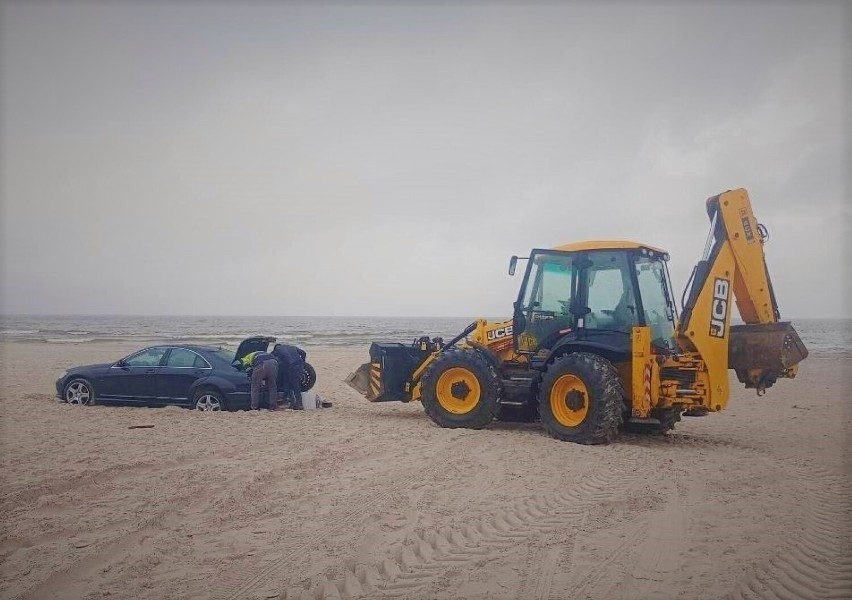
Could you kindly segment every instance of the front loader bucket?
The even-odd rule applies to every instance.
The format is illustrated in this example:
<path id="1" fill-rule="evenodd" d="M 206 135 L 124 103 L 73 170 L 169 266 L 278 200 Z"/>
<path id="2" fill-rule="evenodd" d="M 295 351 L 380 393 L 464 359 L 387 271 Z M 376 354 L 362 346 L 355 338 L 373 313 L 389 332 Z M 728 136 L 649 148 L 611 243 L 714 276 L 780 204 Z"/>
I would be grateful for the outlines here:
<path id="1" fill-rule="evenodd" d="M 399 343 L 373 343 L 370 348 L 370 362 L 364 364 L 346 378 L 345 382 L 372 402 L 398 401 L 409 402 L 412 396 L 411 392 L 415 383 L 412 379 L 415 371 L 432 352 L 427 348 L 422 348 L 418 345 L 406 345 Z"/>
<path id="2" fill-rule="evenodd" d="M 373 400 L 375 396 L 371 398 L 370 376 L 371 363 L 363 363 L 356 371 L 352 373 L 346 378 L 345 383 L 346 383 L 360 394 L 366 397 L 370 400 Z"/>
<path id="3" fill-rule="evenodd" d="M 781 322 L 772 324 L 751 324 L 732 326 L 729 341 L 729 368 L 734 369 L 740 382 L 744 383 L 746 388 L 755 388 L 760 392 L 773 385 L 778 377 L 795 377 L 796 365 L 808 356 L 808 352 L 804 344 L 790 322 Z"/>

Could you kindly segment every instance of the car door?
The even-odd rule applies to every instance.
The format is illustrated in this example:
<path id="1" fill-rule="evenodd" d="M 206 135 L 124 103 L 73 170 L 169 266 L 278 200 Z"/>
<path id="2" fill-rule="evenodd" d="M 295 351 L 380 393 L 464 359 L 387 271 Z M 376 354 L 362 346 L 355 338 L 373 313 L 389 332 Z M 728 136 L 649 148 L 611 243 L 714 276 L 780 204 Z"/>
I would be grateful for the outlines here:
<path id="1" fill-rule="evenodd" d="M 189 391 L 194 382 L 200 378 L 210 376 L 213 367 L 200 355 L 194 351 L 186 348 L 171 347 L 167 355 L 164 365 L 157 374 L 158 393 L 159 399 L 165 403 L 174 404 L 190 404 Z"/>
<path id="2" fill-rule="evenodd" d="M 145 402 L 150 402 L 155 400 L 158 394 L 156 376 L 164 360 L 168 347 L 161 346 L 144 349 L 121 360 L 116 363 L 94 383 L 96 393 L 100 398 L 126 401 Z"/>

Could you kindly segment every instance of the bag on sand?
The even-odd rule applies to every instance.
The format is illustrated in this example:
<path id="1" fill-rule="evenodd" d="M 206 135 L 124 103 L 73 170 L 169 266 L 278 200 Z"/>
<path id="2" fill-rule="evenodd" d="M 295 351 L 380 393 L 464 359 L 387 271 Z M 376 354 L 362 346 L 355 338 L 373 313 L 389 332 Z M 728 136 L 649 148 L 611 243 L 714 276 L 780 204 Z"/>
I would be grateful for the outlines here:
<path id="1" fill-rule="evenodd" d="M 322 407 L 322 402 L 318 394 L 311 391 L 302 392 L 302 405 L 303 409 L 308 410 L 312 410 L 317 409 Z"/>
<path id="2" fill-rule="evenodd" d="M 302 392 L 302 401 L 303 409 L 308 410 L 331 408 L 332 404 L 331 402 L 325 401 L 316 393 L 311 391 Z"/>

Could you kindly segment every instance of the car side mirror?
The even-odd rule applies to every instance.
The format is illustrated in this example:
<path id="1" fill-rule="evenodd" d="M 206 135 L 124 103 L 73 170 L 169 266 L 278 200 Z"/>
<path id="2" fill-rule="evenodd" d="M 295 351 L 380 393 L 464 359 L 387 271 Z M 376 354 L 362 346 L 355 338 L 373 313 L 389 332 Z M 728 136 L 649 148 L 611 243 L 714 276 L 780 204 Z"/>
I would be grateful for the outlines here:
<path id="1" fill-rule="evenodd" d="M 126 365 L 126 363 L 124 359 L 120 359 L 114 364 L 118 367 L 125 367 Z"/>
<path id="2" fill-rule="evenodd" d="M 508 270 L 508 274 L 513 277 L 515 273 L 518 260 L 519 257 L 517 255 L 513 255 L 510 259 L 509 267 Z"/>

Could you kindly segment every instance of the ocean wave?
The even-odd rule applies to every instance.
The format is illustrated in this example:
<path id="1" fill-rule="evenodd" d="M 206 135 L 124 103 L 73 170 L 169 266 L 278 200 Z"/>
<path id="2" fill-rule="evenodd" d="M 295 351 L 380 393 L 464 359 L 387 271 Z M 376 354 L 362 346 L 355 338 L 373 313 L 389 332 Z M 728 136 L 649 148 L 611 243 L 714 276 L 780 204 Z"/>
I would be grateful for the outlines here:
<path id="1" fill-rule="evenodd" d="M 156 345 L 168 345 L 180 342 L 234 348 L 244 339 L 258 332 L 275 336 L 279 341 L 306 347 L 364 347 L 375 341 L 409 343 L 422 335 L 441 336 L 447 341 L 472 320 L 467 318 L 337 317 L 175 317 L 109 316 L 54 316 L 46 317 L 20 316 L 4 318 L 0 323 L 0 340 L 3 344 L 18 343 L 84 344 L 103 342 L 136 345 L 140 348 Z M 795 319 L 794 324 L 808 349 L 815 354 L 852 353 L 852 319 L 819 320 L 813 319 Z"/>
<path id="2" fill-rule="evenodd" d="M 326 330 L 328 331 L 323 331 L 312 334 L 316 337 L 332 337 L 330 338 L 339 337 L 363 337 L 370 332 L 360 331 L 332 330 Z"/>
<path id="3" fill-rule="evenodd" d="M 198 334 L 190 332 L 186 332 L 180 335 L 168 336 L 161 336 L 160 339 L 172 339 L 184 341 L 189 339 L 196 340 L 207 340 L 230 339 L 243 340 L 250 336 L 246 336 L 238 334 L 225 333 L 215 334 Z"/>

